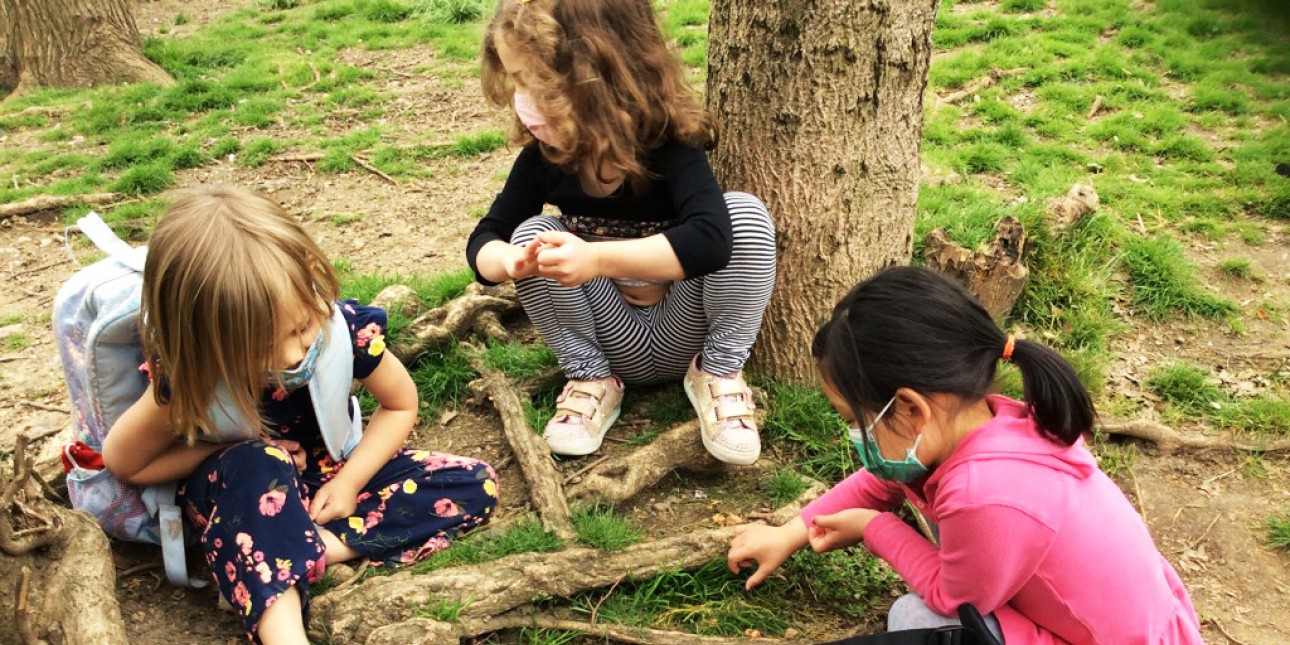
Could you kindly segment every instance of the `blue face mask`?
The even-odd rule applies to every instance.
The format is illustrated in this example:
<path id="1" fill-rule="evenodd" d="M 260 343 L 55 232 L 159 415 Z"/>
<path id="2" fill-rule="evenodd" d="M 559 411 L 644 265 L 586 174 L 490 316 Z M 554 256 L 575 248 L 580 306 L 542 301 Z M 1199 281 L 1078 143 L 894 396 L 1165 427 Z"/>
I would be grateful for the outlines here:
<path id="1" fill-rule="evenodd" d="M 849 428 L 850 438 L 859 456 L 862 466 L 877 478 L 889 481 L 908 484 L 925 476 L 930 470 L 916 458 L 916 451 L 923 434 L 919 434 L 914 443 L 907 451 L 906 459 L 899 461 L 889 460 L 882 456 L 877 442 L 873 435 L 874 427 L 895 401 L 894 396 L 874 418 L 867 427 L 853 426 Z"/>
<path id="2" fill-rule="evenodd" d="M 304 386 L 312 379 L 317 365 L 317 360 L 320 354 L 324 335 L 321 330 L 312 342 L 305 355 L 296 367 L 279 372 L 277 376 L 280 380 L 283 387 L 288 390 L 294 390 Z"/>

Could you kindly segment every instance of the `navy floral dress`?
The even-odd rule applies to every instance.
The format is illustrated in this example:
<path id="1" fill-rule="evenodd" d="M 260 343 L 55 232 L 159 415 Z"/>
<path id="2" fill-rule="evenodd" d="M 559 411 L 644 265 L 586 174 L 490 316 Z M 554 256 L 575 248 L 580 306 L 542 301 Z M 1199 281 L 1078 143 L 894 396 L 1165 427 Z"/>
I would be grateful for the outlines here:
<path id="1" fill-rule="evenodd" d="M 313 494 L 345 467 L 330 458 L 315 417 L 307 387 L 292 391 L 268 390 L 262 403 L 262 416 L 278 436 L 236 444 L 205 459 L 179 487 L 179 503 L 200 533 L 202 549 L 220 592 L 243 617 L 249 639 L 258 643 L 257 627 L 264 610 L 293 585 L 298 587 L 307 616 L 309 585 L 321 578 L 325 567 L 325 546 L 306 508 Z M 395 454 L 358 495 L 355 515 L 330 521 L 323 527 L 375 563 L 410 563 L 447 547 L 452 538 L 487 521 L 497 504 L 497 480 L 492 468 L 483 461 L 428 451 L 404 449 Z M 373 372 L 384 355 L 385 311 L 347 301 L 339 304 L 349 326 L 354 349 L 354 376 L 360 380 Z M 291 442 L 297 443 L 307 456 L 304 470 L 298 470 L 289 453 Z"/>

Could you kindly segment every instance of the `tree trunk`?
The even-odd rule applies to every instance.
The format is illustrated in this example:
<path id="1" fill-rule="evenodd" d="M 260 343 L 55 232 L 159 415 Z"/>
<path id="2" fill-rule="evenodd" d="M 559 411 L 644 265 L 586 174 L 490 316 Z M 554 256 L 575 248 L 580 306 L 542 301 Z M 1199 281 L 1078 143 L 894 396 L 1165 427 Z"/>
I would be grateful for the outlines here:
<path id="1" fill-rule="evenodd" d="M 721 140 L 712 157 L 715 172 L 726 190 L 745 190 L 763 198 L 775 219 L 781 253 L 776 290 L 762 328 L 753 366 L 764 375 L 802 380 L 813 378 L 814 368 L 808 350 L 813 333 L 843 293 L 880 267 L 907 263 L 912 252 L 924 92 L 927 81 L 937 0 L 792 0 L 774 3 L 757 0 L 713 0 L 711 4 L 707 96 L 708 107 L 721 123 Z"/>
<path id="2" fill-rule="evenodd" d="M 4 82 L 6 62 L 16 73 L 13 92 L 20 93 L 35 87 L 89 87 L 102 84 L 129 82 L 150 82 L 168 85 L 175 82 L 166 72 L 143 56 L 137 27 L 126 0 L 0 0 L 0 13 L 8 32 L 0 65 L 0 82 Z"/>

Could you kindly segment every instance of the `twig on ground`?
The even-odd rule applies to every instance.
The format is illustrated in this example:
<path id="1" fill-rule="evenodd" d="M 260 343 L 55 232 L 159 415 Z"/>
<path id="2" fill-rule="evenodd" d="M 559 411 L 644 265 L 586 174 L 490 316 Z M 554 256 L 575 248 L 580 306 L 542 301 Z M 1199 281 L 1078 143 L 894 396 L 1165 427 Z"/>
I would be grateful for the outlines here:
<path id="1" fill-rule="evenodd" d="M 332 590 L 339 590 L 354 584 L 361 579 L 363 575 L 370 566 L 370 558 L 363 557 L 358 567 L 350 578 L 339 583 L 332 588 Z"/>
<path id="2" fill-rule="evenodd" d="M 577 479 L 584 474 L 610 458 L 610 456 L 606 455 L 594 461 L 580 469 L 574 473 L 566 477 L 563 482 L 564 485 L 569 485 L 573 480 Z"/>
<path id="3" fill-rule="evenodd" d="M 300 153 L 296 154 L 288 154 L 280 155 L 268 158 L 267 161 L 274 162 L 313 162 L 321 160 L 325 157 L 325 153 Z"/>
<path id="4" fill-rule="evenodd" d="M 21 576 L 16 589 L 15 621 L 18 633 L 25 645 L 35 645 L 43 641 L 38 639 L 30 622 L 28 603 L 28 593 L 31 571 L 29 566 L 24 565 L 21 569 Z"/>
<path id="5" fill-rule="evenodd" d="M 15 216 L 30 215 L 53 210 L 59 210 L 73 206 L 80 205 L 100 206 L 112 203 L 121 199 L 121 195 L 114 193 L 95 193 L 63 196 L 41 195 L 20 202 L 8 204 L 0 204 L 0 220 Z"/>
<path id="6" fill-rule="evenodd" d="M 1027 68 L 1016 68 L 1004 70 L 996 69 L 990 71 L 988 75 L 966 85 L 961 89 L 939 98 L 939 102 L 943 104 L 955 104 L 974 95 L 979 92 L 992 86 L 1004 78 L 1027 71 Z"/>
<path id="7" fill-rule="evenodd" d="M 307 61 L 307 65 L 311 70 L 313 74 L 313 81 L 301 87 L 298 91 L 304 92 L 316 86 L 321 81 L 321 75 L 319 70 L 312 61 Z"/>
<path id="8" fill-rule="evenodd" d="M 355 154 L 351 154 L 350 159 L 358 165 L 381 178 L 392 185 L 397 185 L 397 182 L 391 177 L 364 159 Z"/>
<path id="9" fill-rule="evenodd" d="M 61 427 L 48 427 L 36 433 L 27 435 L 29 444 L 33 444 L 44 439 L 59 433 L 64 429 Z"/>
<path id="10" fill-rule="evenodd" d="M 1245 643 L 1229 633 L 1223 625 L 1217 618 L 1207 616 L 1206 621 L 1214 625 L 1226 639 L 1234 645 L 1247 645 Z"/>
<path id="11" fill-rule="evenodd" d="M 15 354 L 11 355 L 0 356 L 0 363 L 5 363 L 21 359 L 25 357 Z"/>
<path id="12" fill-rule="evenodd" d="M 63 259 L 50 263 L 33 268 L 17 272 L 11 272 L 10 277 L 15 278 L 35 273 L 67 263 L 72 260 L 69 258 L 63 258 Z"/>
<path id="13" fill-rule="evenodd" d="M 1129 468 L 1130 476 L 1133 484 L 1136 504 L 1141 518 L 1144 524 L 1149 525 L 1148 519 L 1146 511 L 1145 502 L 1136 474 Z"/>
<path id="14" fill-rule="evenodd" d="M 134 566 L 124 570 L 118 573 L 118 578 L 122 579 L 143 573 L 161 569 L 165 565 L 161 562 L 153 562 L 151 563 L 146 563 Z"/>
<path id="15" fill-rule="evenodd" d="M 1086 116 L 1087 119 L 1092 119 L 1098 112 L 1102 106 L 1103 96 L 1099 94 L 1095 96 L 1091 107 Z"/>
<path id="16" fill-rule="evenodd" d="M 1215 515 L 1215 517 L 1208 525 L 1199 538 L 1192 542 L 1190 546 L 1184 550 L 1194 550 L 1202 544 L 1209 534 L 1212 529 L 1221 517 L 1221 512 Z"/>
<path id="17" fill-rule="evenodd" d="M 45 411 L 58 412 L 66 414 L 70 414 L 70 412 L 67 408 L 28 400 L 22 400 L 19 404 L 29 407 Z"/>
<path id="18" fill-rule="evenodd" d="M 604 602 L 610 597 L 617 587 L 625 578 L 626 574 L 619 577 L 602 597 L 597 602 L 590 613 L 589 624 L 593 626 L 596 624 L 598 611 Z"/>

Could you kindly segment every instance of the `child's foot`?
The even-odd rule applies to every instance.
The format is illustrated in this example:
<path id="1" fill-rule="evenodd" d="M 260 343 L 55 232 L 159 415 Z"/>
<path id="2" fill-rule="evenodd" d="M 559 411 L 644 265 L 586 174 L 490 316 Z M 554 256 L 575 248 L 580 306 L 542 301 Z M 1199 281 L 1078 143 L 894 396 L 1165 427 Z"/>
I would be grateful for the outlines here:
<path id="1" fill-rule="evenodd" d="M 700 419 L 702 441 L 708 452 L 722 462 L 740 465 L 752 464 L 760 457 L 760 439 L 753 413 L 754 407 L 752 392 L 745 382 L 740 372 L 729 378 L 716 376 L 700 370 L 697 355 L 684 378 L 684 388 Z"/>
<path id="2" fill-rule="evenodd" d="M 616 376 L 589 381 L 570 380 L 556 401 L 556 413 L 547 424 L 544 434 L 552 453 L 569 456 L 580 456 L 592 453 L 599 449 L 608 429 L 619 417 L 624 386 Z"/>

